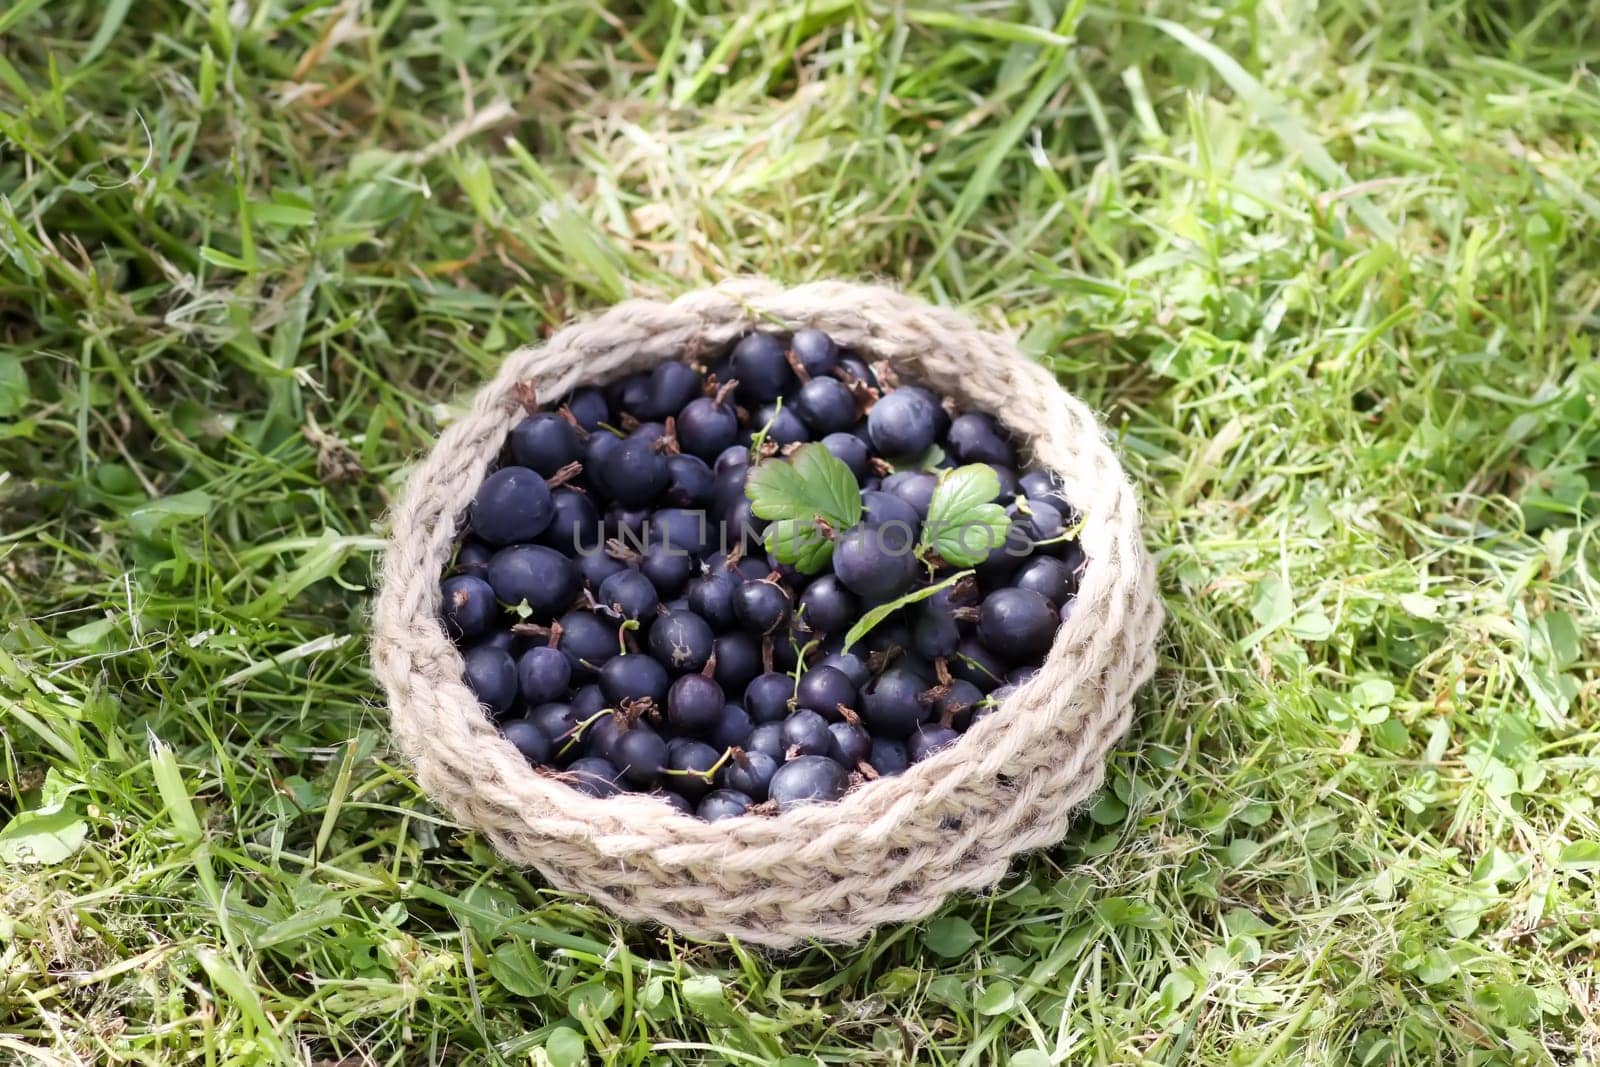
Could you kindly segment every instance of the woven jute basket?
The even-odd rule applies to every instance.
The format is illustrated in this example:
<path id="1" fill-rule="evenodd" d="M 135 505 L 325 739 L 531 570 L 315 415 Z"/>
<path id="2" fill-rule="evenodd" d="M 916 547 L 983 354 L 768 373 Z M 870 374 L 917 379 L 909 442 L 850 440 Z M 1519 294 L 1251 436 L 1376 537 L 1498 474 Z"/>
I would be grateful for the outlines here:
<path id="1" fill-rule="evenodd" d="M 1098 791 L 1108 750 L 1129 726 L 1134 692 L 1151 676 L 1160 617 L 1151 559 L 1142 546 L 1135 495 L 1093 415 L 1005 337 L 982 330 L 964 316 L 886 288 L 827 282 L 786 289 L 762 280 L 736 280 L 665 303 L 631 300 L 514 353 L 415 470 L 396 509 L 376 609 L 373 660 L 388 697 L 394 741 L 428 794 L 462 824 L 482 832 L 506 859 L 535 867 L 555 886 L 587 894 L 626 919 L 655 921 L 692 936 L 785 947 L 809 940 L 854 941 L 878 925 L 924 918 L 952 892 L 993 884 L 1013 855 L 1059 841 L 1074 810 Z M 836 803 L 803 806 L 781 814 L 703 823 L 643 794 L 591 799 L 529 766 L 490 721 L 462 679 L 463 661 L 439 622 L 439 581 L 469 502 L 523 411 L 518 383 L 533 382 L 542 401 L 686 354 L 714 353 L 752 328 L 816 328 L 972 409 L 992 413 L 1027 445 L 1037 464 L 1057 473 L 1084 518 L 1080 539 L 1088 561 L 1075 608 L 1038 673 L 958 741 L 898 776 L 862 784 Z"/>

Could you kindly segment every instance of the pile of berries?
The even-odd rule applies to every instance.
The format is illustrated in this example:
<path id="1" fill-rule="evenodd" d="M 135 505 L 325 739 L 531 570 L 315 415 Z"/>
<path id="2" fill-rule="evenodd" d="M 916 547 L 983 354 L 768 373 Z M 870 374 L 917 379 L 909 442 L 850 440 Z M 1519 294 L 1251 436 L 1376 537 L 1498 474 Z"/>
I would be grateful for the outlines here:
<path id="1" fill-rule="evenodd" d="M 1085 561 L 1074 535 L 1077 517 L 1050 474 L 1019 468 L 1017 446 L 988 414 L 966 412 L 839 347 L 821 331 L 750 333 L 714 361 L 666 363 L 599 388 L 581 388 L 547 411 L 527 394 L 528 415 L 513 429 L 501 460 L 476 493 L 453 564 L 441 582 L 443 623 L 464 654 L 465 680 L 510 742 L 533 764 L 592 797 L 642 791 L 707 821 L 836 799 L 857 783 L 899 773 L 956 738 L 1038 668 L 1070 611 Z"/>

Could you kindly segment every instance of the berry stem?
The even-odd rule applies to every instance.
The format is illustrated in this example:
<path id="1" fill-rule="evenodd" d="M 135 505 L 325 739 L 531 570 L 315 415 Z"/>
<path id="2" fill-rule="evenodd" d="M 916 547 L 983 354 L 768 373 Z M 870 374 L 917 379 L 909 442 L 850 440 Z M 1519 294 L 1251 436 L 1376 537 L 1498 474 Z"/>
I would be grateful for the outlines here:
<path id="1" fill-rule="evenodd" d="M 583 427 L 571 410 L 569 406 L 563 404 L 557 410 L 557 414 L 572 426 L 580 441 L 586 441 L 590 435 L 590 431 Z"/>
<path id="2" fill-rule="evenodd" d="M 547 487 L 551 489 L 561 488 L 584 472 L 582 462 L 574 461 L 562 467 L 546 479 Z M 580 487 L 574 487 L 575 491 L 581 492 L 585 491 Z"/>
<path id="3" fill-rule="evenodd" d="M 537 412 L 539 406 L 536 383 L 531 380 L 523 380 L 515 383 L 512 388 L 514 397 L 529 415 Z"/>
<path id="4" fill-rule="evenodd" d="M 523 637 L 547 638 L 552 645 L 556 644 L 555 637 L 552 633 L 552 628 L 548 628 L 535 623 L 523 622 L 513 623 L 510 629 L 513 634 Z"/>
<path id="5" fill-rule="evenodd" d="M 676 418 L 670 416 L 665 420 L 663 434 L 653 442 L 651 447 L 654 452 L 667 455 L 677 455 L 681 452 L 676 435 Z"/>
<path id="6" fill-rule="evenodd" d="M 798 380 L 803 384 L 807 383 L 811 380 L 811 376 L 799 358 L 794 352 L 792 346 L 785 350 L 785 359 Z"/>
<path id="7" fill-rule="evenodd" d="M 615 713 L 615 709 L 606 708 L 601 710 L 576 724 L 563 734 L 556 740 L 567 739 L 567 743 L 560 749 L 558 755 L 565 755 L 572 745 L 578 743 L 589 726 L 605 716 Z"/>
<path id="8" fill-rule="evenodd" d="M 617 561 L 633 565 L 639 564 L 642 560 L 642 555 L 630 548 L 619 539 L 612 538 L 605 541 L 605 550 L 607 555 Z"/>

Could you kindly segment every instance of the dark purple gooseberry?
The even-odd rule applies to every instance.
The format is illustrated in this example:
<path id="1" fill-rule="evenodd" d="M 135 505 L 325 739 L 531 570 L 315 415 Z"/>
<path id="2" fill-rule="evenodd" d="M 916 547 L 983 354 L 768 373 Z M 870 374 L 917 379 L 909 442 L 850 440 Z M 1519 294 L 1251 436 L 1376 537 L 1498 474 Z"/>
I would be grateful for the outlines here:
<path id="1" fill-rule="evenodd" d="M 480 486 L 469 510 L 469 521 L 475 535 L 487 543 L 500 546 L 530 542 L 543 533 L 553 517 L 551 494 L 543 476 L 528 467 L 508 466 L 491 473 Z"/>
<path id="2" fill-rule="evenodd" d="M 738 383 L 737 396 L 746 405 L 757 405 L 773 401 L 793 386 L 795 378 L 787 360 L 786 345 L 775 335 L 756 331 L 746 336 L 733 348 L 729 372 Z"/>
<path id="3" fill-rule="evenodd" d="M 516 425 L 511 432 L 509 444 L 512 456 L 517 464 L 530 468 L 547 477 L 579 459 L 582 446 L 576 427 L 559 415 L 548 412 L 540 412 L 529 416 Z"/>
<path id="4" fill-rule="evenodd" d="M 700 674 L 686 674 L 673 682 L 667 694 L 666 709 L 668 724 L 679 734 L 702 735 L 709 734 L 719 726 L 725 706 L 723 690 L 715 680 Z M 741 737 L 732 743 L 738 743 L 745 738 Z"/>
<path id="5" fill-rule="evenodd" d="M 611 422 L 609 407 L 601 390 L 593 387 L 585 387 L 574 391 L 566 400 L 564 405 L 572 414 L 578 425 L 587 431 L 594 431 L 603 423 Z"/>
<path id="6" fill-rule="evenodd" d="M 817 665 L 803 673 L 800 678 L 795 693 L 796 707 L 813 711 L 830 721 L 839 721 L 842 717 L 840 706 L 853 709 L 857 701 L 856 687 L 842 671 L 833 666 Z"/>
<path id="7" fill-rule="evenodd" d="M 856 401 L 844 384 L 831 377 L 817 377 L 803 385 L 795 396 L 793 403 L 795 412 L 814 435 L 822 436 L 847 430 L 857 421 Z"/>
<path id="8" fill-rule="evenodd" d="M 839 354 L 837 346 L 826 333 L 815 329 L 800 329 L 793 334 L 790 344 L 791 352 L 807 373 L 814 378 L 823 375 L 829 374 L 838 366 Z"/>
<path id="9" fill-rule="evenodd" d="M 718 632 L 729 630 L 735 623 L 732 599 L 733 591 L 743 583 L 743 575 L 737 576 L 725 570 L 712 568 L 701 577 L 692 579 L 687 589 L 687 597 L 691 610 L 706 620 Z"/>
<path id="10" fill-rule="evenodd" d="M 831 433 L 822 438 L 821 443 L 831 454 L 851 470 L 858 483 L 863 482 L 870 476 L 870 465 L 871 454 L 869 445 L 853 434 L 845 433 Z"/>
<path id="11" fill-rule="evenodd" d="M 655 586 L 659 597 L 664 601 L 672 600 L 682 594 L 697 568 L 694 557 L 677 548 L 659 543 L 651 543 L 644 551 L 639 563 L 639 569 Z"/>
<path id="12" fill-rule="evenodd" d="M 592 591 L 597 591 L 606 578 L 627 568 L 626 564 L 601 551 L 586 551 L 576 556 L 576 565 L 585 585 Z"/>
<path id="13" fill-rule="evenodd" d="M 862 382 L 871 387 L 878 388 L 880 384 L 875 374 L 865 361 L 854 355 L 841 355 L 838 362 L 839 369 L 848 379 Z"/>
<path id="14" fill-rule="evenodd" d="M 731 401 L 720 401 L 713 397 L 701 397 L 692 401 L 680 412 L 676 421 L 678 444 L 683 451 L 709 462 L 716 459 L 719 470 L 722 464 L 721 456 L 734 447 L 739 431 L 737 417 Z M 748 462 L 748 450 L 739 449 L 745 456 Z"/>
<path id="15" fill-rule="evenodd" d="M 766 440 L 781 445 L 796 444 L 811 440 L 812 431 L 792 407 L 770 404 L 759 408 L 752 421 L 756 427 L 766 429 Z"/>
<path id="16" fill-rule="evenodd" d="M 888 392 L 874 404 L 868 415 L 868 428 L 877 452 L 892 457 L 916 457 L 927 451 L 938 435 L 938 405 L 925 393 L 907 386 Z"/>
<path id="17" fill-rule="evenodd" d="M 657 788 L 649 791 L 649 795 L 661 800 L 675 811 L 682 814 L 692 816 L 696 814 L 695 805 L 679 794 L 663 788 Z"/>
<path id="18" fill-rule="evenodd" d="M 650 419 L 663 419 L 675 415 L 701 393 L 704 382 L 699 372 L 685 362 L 668 361 L 657 365 L 651 372 L 644 402 L 640 406 L 639 417 Z"/>
<path id="19" fill-rule="evenodd" d="M 743 694 L 747 686 L 762 670 L 761 652 L 758 644 L 751 636 L 741 633 L 725 633 L 715 639 L 713 649 L 715 657 L 714 677 L 727 694 Z"/>
<path id="20" fill-rule="evenodd" d="M 678 739 L 669 747 L 667 765 L 670 772 L 665 778 L 673 790 L 696 802 L 713 789 L 713 782 L 706 776 L 721 758 L 723 754 L 704 742 L 688 739 Z"/>
<path id="21" fill-rule="evenodd" d="M 512 719 L 501 724 L 501 735 L 514 746 L 522 756 L 532 764 L 539 765 L 547 763 L 551 756 L 551 743 L 549 739 L 537 725 L 528 719 Z"/>
<path id="22" fill-rule="evenodd" d="M 907 742 L 908 755 L 912 763 L 920 762 L 938 750 L 955 742 L 959 736 L 953 728 L 934 723 L 920 725 L 912 734 Z"/>
<path id="23" fill-rule="evenodd" d="M 752 753 L 763 753 L 779 763 L 784 759 L 784 750 L 781 722 L 759 723 L 752 731 L 746 749 Z"/>
<path id="24" fill-rule="evenodd" d="M 866 724 L 875 735 L 893 738 L 906 738 L 923 720 L 925 710 L 920 697 L 926 689 L 925 679 L 903 667 L 892 667 L 868 685 L 862 694 L 862 716 Z"/>
<path id="25" fill-rule="evenodd" d="M 1010 664 L 1039 661 L 1048 652 L 1059 624 L 1057 611 L 1045 597 L 1031 589 L 1012 587 L 997 590 L 984 599 L 977 632 L 984 645 Z"/>
<path id="26" fill-rule="evenodd" d="M 572 675 L 571 664 L 559 649 L 545 645 L 528 649 L 517 662 L 520 695 L 528 706 L 535 707 L 560 700 L 569 690 Z"/>
<path id="27" fill-rule="evenodd" d="M 897 472 L 884 480 L 882 490 L 904 501 L 912 507 L 919 521 L 927 517 L 933 493 L 937 483 L 935 476 L 925 471 L 913 470 Z"/>
<path id="28" fill-rule="evenodd" d="M 1016 453 L 1014 448 L 991 416 L 981 413 L 966 413 L 954 418 L 946 435 L 946 443 L 952 456 L 961 463 L 987 463 L 1002 467 L 1015 467 Z"/>
<path id="29" fill-rule="evenodd" d="M 655 659 L 677 674 L 696 672 L 704 667 L 713 650 L 714 635 L 710 627 L 703 619 L 689 611 L 670 611 L 665 615 L 657 619 L 650 629 L 649 647 Z"/>
<path id="30" fill-rule="evenodd" d="M 823 634 L 844 634 L 861 615 L 861 606 L 859 601 L 835 575 L 824 574 L 811 581 L 799 598 L 799 618 L 808 631 Z"/>
<path id="31" fill-rule="evenodd" d="M 744 705 L 754 721 L 758 724 L 782 721 L 790 711 L 795 688 L 795 680 L 787 674 L 769 672 L 757 676 L 747 686 L 744 696 Z"/>
<path id="32" fill-rule="evenodd" d="M 453 571 L 458 574 L 471 575 L 482 578 L 486 573 L 487 565 L 495 550 L 490 546 L 470 539 L 462 543 L 458 549 L 454 564 Z"/>
<path id="33" fill-rule="evenodd" d="M 659 781 L 667 759 L 666 743 L 653 729 L 641 722 L 621 734 L 614 747 L 617 758 L 617 767 L 626 781 L 635 788 L 648 788 Z"/>
<path id="34" fill-rule="evenodd" d="M 566 770 L 562 778 L 573 788 L 592 797 L 601 798 L 617 795 L 621 790 L 618 781 L 620 775 L 615 765 L 602 758 L 594 757 L 585 757 L 574 761 Z"/>
<path id="35" fill-rule="evenodd" d="M 786 754 L 811 755 L 827 755 L 831 745 L 831 737 L 826 720 L 814 711 L 799 709 L 783 721 L 783 737 Z"/>
<path id="36" fill-rule="evenodd" d="M 589 495 L 569 488 L 560 488 L 552 494 L 552 521 L 539 539 L 539 543 L 570 556 L 597 550 L 600 546 L 602 525 L 599 516 Z"/>
<path id="37" fill-rule="evenodd" d="M 548 619 L 560 613 L 570 605 L 580 590 L 581 580 L 571 560 L 556 550 L 539 545 L 519 544 L 504 548 L 491 559 L 488 569 L 488 581 L 499 601 L 512 606 L 526 604 L 537 618 Z"/>
<path id="38" fill-rule="evenodd" d="M 902 741 L 884 738 L 873 738 L 868 762 L 880 777 L 888 777 L 902 773 L 910 766 L 910 760 L 906 745 Z"/>
<path id="39" fill-rule="evenodd" d="M 709 822 L 738 817 L 746 813 L 753 804 L 752 797 L 732 789 L 719 789 L 710 793 L 703 798 L 696 809 L 698 817 Z"/>
<path id="40" fill-rule="evenodd" d="M 747 743 L 754 725 L 747 711 L 739 704 L 725 704 L 717 721 L 710 734 L 710 743 L 716 748 L 723 750 L 734 747 L 741 747 Z"/>
<path id="41" fill-rule="evenodd" d="M 550 740 L 554 750 L 558 752 L 570 738 L 571 734 L 588 715 L 580 714 L 572 704 L 560 703 L 547 703 L 534 708 L 528 715 L 528 719 Z"/>
<path id="42" fill-rule="evenodd" d="M 781 813 L 803 803 L 834 801 L 842 796 L 849 783 L 849 777 L 844 767 L 823 755 L 803 755 L 780 766 L 769 786 L 769 797 L 776 802 Z"/>
<path id="43" fill-rule="evenodd" d="M 833 722 L 828 727 L 831 739 L 828 753 L 829 757 L 847 768 L 855 768 L 860 764 L 868 761 L 871 752 L 872 740 L 871 735 L 860 725 L 844 722 Z"/>
<path id="44" fill-rule="evenodd" d="M 510 655 L 502 649 L 480 645 L 464 653 L 464 679 L 479 701 L 496 717 L 502 716 L 510 710 L 517 697 L 518 687 L 516 664 Z"/>
<path id="45" fill-rule="evenodd" d="M 495 621 L 498 611 L 493 589 L 484 579 L 471 575 L 460 575 L 445 579 L 441 584 L 441 614 L 447 633 L 457 641 L 470 641 L 487 633 Z"/>
<path id="46" fill-rule="evenodd" d="M 765 752 L 749 749 L 733 754 L 723 773 L 723 778 L 727 786 L 750 796 L 759 802 L 766 799 L 769 784 L 779 765 L 779 760 Z M 770 724 L 780 732 L 782 728 L 776 724 Z"/>

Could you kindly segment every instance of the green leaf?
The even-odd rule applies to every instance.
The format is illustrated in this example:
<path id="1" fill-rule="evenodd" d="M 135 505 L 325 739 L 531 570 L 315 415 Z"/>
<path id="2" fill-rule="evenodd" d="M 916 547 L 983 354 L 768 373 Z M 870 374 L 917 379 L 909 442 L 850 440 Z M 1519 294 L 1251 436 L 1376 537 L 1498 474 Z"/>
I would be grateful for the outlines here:
<path id="1" fill-rule="evenodd" d="M 1181 972 L 1175 971 L 1170 973 L 1163 979 L 1159 991 L 1160 999 L 1163 1007 L 1170 1011 L 1176 1010 L 1191 999 L 1196 989 L 1194 981 L 1187 975 Z"/>
<path id="2" fill-rule="evenodd" d="M 27 404 L 30 393 L 30 384 L 20 357 L 13 353 L 0 354 L 0 418 L 11 418 L 20 413 Z"/>
<path id="3" fill-rule="evenodd" d="M 1015 988 L 1010 982 L 1002 980 L 990 984 L 975 998 L 974 1007 L 979 1013 L 985 1015 L 998 1015 L 1011 1011 L 1016 1002 Z"/>
<path id="4" fill-rule="evenodd" d="M 19 812 L 0 832 L 0 865 L 51 865 L 60 863 L 71 857 L 82 845 L 87 835 L 87 825 L 75 809 L 61 807 L 50 809 Z"/>
<path id="5" fill-rule="evenodd" d="M 927 994 L 931 1000 L 956 1008 L 965 1008 L 970 1000 L 967 984 L 960 976 L 949 974 L 938 976 L 928 983 Z"/>
<path id="6" fill-rule="evenodd" d="M 1273 631 L 1290 621 L 1295 612 L 1292 590 L 1280 579 L 1275 576 L 1269 576 L 1258 583 L 1254 592 L 1251 609 L 1252 616 L 1264 632 Z"/>
<path id="7" fill-rule="evenodd" d="M 617 993 L 601 982 L 588 982 L 575 987 L 568 995 L 568 1010 L 576 1019 L 598 1022 L 610 1018 L 620 1005 L 620 998 Z"/>
<path id="8" fill-rule="evenodd" d="M 285 203 L 259 202 L 251 205 L 250 212 L 252 217 L 258 224 L 294 228 L 311 226 L 316 220 L 316 213 L 308 207 Z"/>
<path id="9" fill-rule="evenodd" d="M 202 838 L 203 832 L 180 768 L 171 748 L 151 734 L 148 739 L 152 773 L 166 812 L 172 822 L 180 840 L 190 844 L 198 843 Z"/>
<path id="10" fill-rule="evenodd" d="M 682 983 L 682 991 L 685 1002 L 700 1016 L 714 1022 L 726 1022 L 730 1017 L 725 997 L 723 985 L 719 978 L 711 975 L 702 975 L 685 979 Z"/>
<path id="11" fill-rule="evenodd" d="M 946 453 L 938 444 L 931 446 L 921 454 L 917 456 L 890 463 L 891 468 L 897 472 L 922 470 L 936 473 L 946 458 Z"/>
<path id="12" fill-rule="evenodd" d="M 548 985 L 543 966 L 527 943 L 513 940 L 499 946 L 489 959 L 488 968 L 490 974 L 501 986 L 517 996 L 530 997 L 538 996 L 547 990 Z"/>
<path id="13" fill-rule="evenodd" d="M 563 1026 L 552 1030 L 545 1043 L 545 1051 L 553 1067 L 578 1067 L 588 1062 L 583 1036 L 573 1029 Z"/>
<path id="14" fill-rule="evenodd" d="M 916 590 L 890 602 L 876 606 L 861 617 L 846 635 L 843 646 L 846 650 L 895 612 L 904 607 L 930 597 L 973 573 L 970 569 L 955 573 L 939 583 Z"/>
<path id="15" fill-rule="evenodd" d="M 74 647 L 87 649 L 99 647 L 107 638 L 117 631 L 119 625 L 117 618 L 102 618 L 73 628 L 66 635 L 67 642 Z"/>
<path id="16" fill-rule="evenodd" d="M 922 544 L 946 561 L 958 566 L 973 566 L 987 558 L 991 550 L 1003 544 L 1010 529 L 1010 521 L 1003 507 L 993 502 L 1000 492 L 999 478 L 987 464 L 972 464 L 957 468 L 944 476 L 935 488 L 923 527 Z"/>
<path id="17" fill-rule="evenodd" d="M 923 939 L 925 945 L 935 953 L 946 958 L 953 958 L 963 955 L 979 941 L 979 937 L 969 921 L 959 916 L 949 916 L 931 922 Z"/>
<path id="18" fill-rule="evenodd" d="M 821 518 L 840 531 L 853 526 L 860 520 L 862 509 L 859 486 L 849 468 L 820 444 L 807 444 L 796 450 L 788 460 L 768 460 L 758 465 L 748 477 L 746 492 L 758 517 L 769 520 L 791 519 L 806 522 Z"/>
<path id="19" fill-rule="evenodd" d="M 1572 841 L 1563 847 L 1559 855 L 1558 866 L 1563 869 L 1574 870 L 1583 869 L 1587 870 L 1600 869 L 1600 842 L 1586 840 Z"/>
<path id="20" fill-rule="evenodd" d="M 812 574 L 821 571 L 831 559 L 833 542 L 824 537 L 814 523 L 788 519 L 783 519 L 769 525 L 764 532 L 763 545 L 779 562 L 793 564 L 803 573 Z"/>
<path id="21" fill-rule="evenodd" d="M 1542 620 L 1546 645 L 1549 651 L 1549 661 L 1559 669 L 1567 669 L 1580 659 L 1582 652 L 1580 631 L 1571 615 L 1564 612 L 1552 612 L 1543 616 Z"/>
<path id="22" fill-rule="evenodd" d="M 144 538 L 153 538 L 161 531 L 186 519 L 200 518 L 209 514 L 213 501 L 210 495 L 200 490 L 194 490 L 148 501 L 128 514 L 129 525 L 137 535 Z"/>

